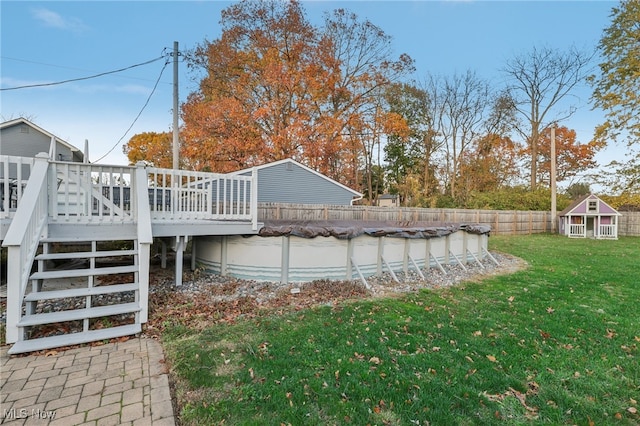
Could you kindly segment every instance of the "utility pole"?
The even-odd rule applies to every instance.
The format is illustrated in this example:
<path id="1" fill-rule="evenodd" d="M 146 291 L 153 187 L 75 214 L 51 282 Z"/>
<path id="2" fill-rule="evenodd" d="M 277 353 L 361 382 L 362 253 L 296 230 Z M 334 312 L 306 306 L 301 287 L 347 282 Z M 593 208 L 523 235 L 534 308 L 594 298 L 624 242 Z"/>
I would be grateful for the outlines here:
<path id="1" fill-rule="evenodd" d="M 179 54 L 178 49 L 178 42 L 174 40 L 173 55 L 172 53 L 173 59 L 173 169 L 179 169 L 179 116 L 178 81 L 178 58 Z"/>
<path id="2" fill-rule="evenodd" d="M 556 219 L 557 212 L 556 201 L 556 157 L 555 134 L 555 123 L 551 128 L 550 144 L 551 146 L 550 171 L 551 199 L 551 229 L 552 233 L 555 233 L 557 228 Z"/>

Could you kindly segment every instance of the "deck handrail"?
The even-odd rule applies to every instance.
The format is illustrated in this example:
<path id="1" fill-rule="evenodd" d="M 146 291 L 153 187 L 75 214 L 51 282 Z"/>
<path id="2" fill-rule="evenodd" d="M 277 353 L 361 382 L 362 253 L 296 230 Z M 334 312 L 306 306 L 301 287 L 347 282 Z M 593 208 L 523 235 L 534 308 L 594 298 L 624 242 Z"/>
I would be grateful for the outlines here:
<path id="1" fill-rule="evenodd" d="M 27 182 L 34 163 L 34 158 L 30 157 L 23 157 L 4 155 L 0 155 L 0 219 L 11 218 L 23 196 L 25 186 Z"/>
<path id="2" fill-rule="evenodd" d="M 257 177 L 226 174 L 148 167 L 149 190 L 152 219 L 157 220 L 188 219 L 239 220 L 255 220 L 257 225 L 257 196 L 254 200 L 253 194 L 258 191 L 252 189 Z"/>
<path id="3" fill-rule="evenodd" d="M 103 165 L 69 162 L 51 161 L 52 166 L 50 192 L 50 217 L 52 222 L 105 222 L 109 223 L 134 222 L 136 213 L 132 204 L 130 195 L 134 185 L 134 177 L 135 167 L 129 166 Z"/>
<path id="4" fill-rule="evenodd" d="M 147 197 L 152 221 L 193 220 L 201 219 L 250 221 L 253 229 L 257 229 L 258 220 L 257 173 L 254 169 L 250 176 L 145 167 L 146 181 L 140 183 L 148 190 Z M 49 160 L 49 173 L 48 216 L 51 223 L 109 223 L 136 222 L 138 215 L 135 199 L 140 195 L 134 179 L 136 166 L 102 165 Z M 4 184 L 1 189 L 3 202 L 0 218 L 11 218 L 24 195 L 23 184 L 31 171 L 21 172 L 25 166 L 32 167 L 34 158 L 2 156 L 0 160 L 0 177 L 6 178 L 11 170 L 21 182 L 17 189 Z"/>
<path id="5" fill-rule="evenodd" d="M 19 330 L 16 324 L 20 321 L 22 303 L 36 251 L 47 221 L 47 179 L 49 168 L 48 157 L 47 153 L 39 153 L 36 158 L 20 204 L 3 240 L 3 246 L 8 248 L 8 259 L 11 259 L 11 267 L 7 268 L 7 343 L 18 341 Z"/>

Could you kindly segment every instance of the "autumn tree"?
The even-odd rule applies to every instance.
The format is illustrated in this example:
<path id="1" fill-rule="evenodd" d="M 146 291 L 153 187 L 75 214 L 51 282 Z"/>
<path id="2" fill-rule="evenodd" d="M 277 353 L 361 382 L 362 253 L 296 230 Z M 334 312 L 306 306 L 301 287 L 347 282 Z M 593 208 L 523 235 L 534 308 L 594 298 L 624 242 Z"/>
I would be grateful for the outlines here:
<path id="1" fill-rule="evenodd" d="M 575 87 L 585 79 L 587 74 L 587 67 L 591 60 L 592 56 L 572 48 L 564 52 L 546 47 L 538 49 L 534 47 L 532 51 L 515 57 L 508 61 L 503 71 L 509 80 L 508 91 L 522 120 L 522 125 L 515 128 L 529 146 L 530 159 L 530 186 L 533 191 L 537 188 L 538 168 L 538 158 L 540 149 L 540 137 L 541 131 L 553 122 L 560 122 L 572 115 L 575 110 L 575 106 L 570 106 L 565 110 L 560 110 L 561 101 L 565 100 Z"/>
<path id="2" fill-rule="evenodd" d="M 390 111 L 397 113 L 405 120 L 407 127 L 407 133 L 405 137 L 390 135 L 387 139 L 384 149 L 387 173 L 391 193 L 400 195 L 401 202 L 407 205 L 420 205 L 437 190 L 439 185 L 435 179 L 435 175 L 431 158 L 439 147 L 437 140 L 433 136 L 433 120 L 430 107 L 431 101 L 426 91 L 413 84 L 404 83 L 388 86 L 385 96 Z"/>
<path id="3" fill-rule="evenodd" d="M 152 166 L 163 168 L 171 168 L 173 164 L 173 157 L 172 134 L 168 132 L 159 133 L 155 132 L 144 132 L 133 136 L 123 147 L 123 153 L 127 155 L 130 164 L 134 164 L 139 161 L 143 161 Z"/>
<path id="4" fill-rule="evenodd" d="M 576 138 L 576 132 L 564 126 L 555 126 L 556 165 L 556 178 L 558 182 L 565 181 L 572 178 L 589 169 L 596 167 L 595 154 L 604 147 L 604 142 L 592 141 L 585 143 L 580 143 Z M 538 169 L 538 181 L 550 185 L 551 143 L 551 134 L 550 129 L 544 129 L 540 136 L 539 144 Z"/>
<path id="5" fill-rule="evenodd" d="M 465 198 L 472 192 L 485 192 L 499 190 L 516 184 L 518 179 L 518 163 L 520 152 L 519 146 L 510 137 L 497 134 L 487 134 L 476 139 L 468 151 L 463 154 L 460 163 L 460 198 Z"/>
<path id="6" fill-rule="evenodd" d="M 321 84 L 329 75 L 318 55 L 316 31 L 305 19 L 299 2 L 263 2 L 241 1 L 222 11 L 222 35 L 220 39 L 202 44 L 191 58 L 190 66 L 206 69 L 206 76 L 201 80 L 199 91 L 190 94 L 182 109 L 184 128 L 182 133 L 186 153 L 200 169 L 209 164 L 217 171 L 229 171 L 264 162 L 290 157 L 300 160 L 304 143 L 321 143 L 313 129 L 317 117 L 311 113 L 313 99 L 322 89 Z"/>
<path id="7" fill-rule="evenodd" d="M 185 153 L 199 169 L 207 165 L 219 171 L 226 171 L 261 163 L 291 157 L 348 185 L 355 185 L 359 180 L 357 175 L 364 163 L 367 174 L 371 172 L 371 153 L 365 147 L 376 143 L 388 129 L 397 129 L 397 117 L 379 108 L 381 89 L 412 70 L 412 60 L 405 54 L 394 60 L 391 56 L 390 39 L 380 28 L 342 9 L 326 15 L 324 26 L 317 28 L 309 23 L 299 2 L 245 1 L 232 4 L 222 12 L 222 37 L 198 47 L 190 61 L 190 67 L 206 71 L 198 90 L 190 95 L 182 110 Z"/>
<path id="8" fill-rule="evenodd" d="M 611 165 L 616 171 L 613 178 L 614 189 L 621 191 L 640 191 L 640 154 L 637 150 L 640 146 L 640 88 L 640 2 L 633 0 L 624 0 L 612 9 L 610 26 L 606 29 L 597 47 L 603 59 L 599 65 L 600 75 L 590 77 L 594 89 L 593 96 L 594 106 L 604 110 L 606 121 L 596 128 L 595 139 L 604 143 L 611 140 L 625 139 L 630 150 L 628 163 L 618 162 Z M 635 148 L 637 154 L 632 154 Z"/>

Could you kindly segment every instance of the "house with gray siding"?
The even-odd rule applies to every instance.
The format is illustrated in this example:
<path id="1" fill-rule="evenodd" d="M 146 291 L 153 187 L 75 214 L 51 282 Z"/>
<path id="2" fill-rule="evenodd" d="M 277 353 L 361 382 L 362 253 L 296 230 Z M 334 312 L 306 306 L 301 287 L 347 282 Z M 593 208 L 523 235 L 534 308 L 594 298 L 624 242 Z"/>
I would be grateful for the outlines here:
<path id="1" fill-rule="evenodd" d="M 24 118 L 19 118 L 0 123 L 0 155 L 33 158 L 40 152 L 50 153 L 51 139 L 56 140 L 56 145 L 55 160 L 62 161 L 83 162 L 84 158 L 83 152 L 77 148 Z"/>
<path id="2" fill-rule="evenodd" d="M 273 203 L 347 205 L 362 198 L 363 194 L 348 187 L 290 158 L 269 163 L 255 167 L 258 178 L 258 202 Z M 253 168 L 247 168 L 230 174 L 237 175 L 251 176 Z"/>

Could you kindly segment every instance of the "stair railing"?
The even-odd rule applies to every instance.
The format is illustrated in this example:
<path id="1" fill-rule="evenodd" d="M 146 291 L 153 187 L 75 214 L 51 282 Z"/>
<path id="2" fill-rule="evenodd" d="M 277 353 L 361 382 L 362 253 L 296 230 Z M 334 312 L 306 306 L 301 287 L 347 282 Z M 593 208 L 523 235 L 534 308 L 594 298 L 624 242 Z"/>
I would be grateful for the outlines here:
<path id="1" fill-rule="evenodd" d="M 47 179 L 49 167 L 48 154 L 39 152 L 36 157 L 30 176 L 12 222 L 8 229 L 3 242 L 3 246 L 8 248 L 7 275 L 7 288 L 6 337 L 7 343 L 14 343 L 19 340 L 20 331 L 18 325 L 22 312 L 22 301 L 25 293 L 36 252 L 41 238 L 45 237 L 48 209 Z"/>
<path id="2" fill-rule="evenodd" d="M 139 315 L 139 319 L 141 323 L 146 323 L 148 319 L 148 303 L 149 283 L 150 261 L 150 250 L 153 239 L 149 201 L 148 183 L 147 174 L 143 162 L 138 162 L 135 169 L 134 180 L 136 193 L 134 199 L 136 204 L 133 209 L 137 212 L 137 234 L 138 256 L 139 274 L 138 272 L 139 296 L 139 304 L 141 309 Z"/>

